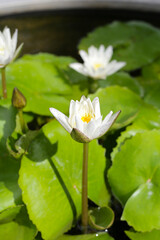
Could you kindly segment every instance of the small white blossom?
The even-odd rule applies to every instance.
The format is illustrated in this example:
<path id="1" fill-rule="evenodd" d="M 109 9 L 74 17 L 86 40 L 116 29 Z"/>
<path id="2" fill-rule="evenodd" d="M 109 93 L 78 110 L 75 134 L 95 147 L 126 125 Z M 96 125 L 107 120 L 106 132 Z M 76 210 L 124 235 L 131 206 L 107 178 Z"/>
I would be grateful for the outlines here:
<path id="1" fill-rule="evenodd" d="M 115 60 L 110 61 L 113 54 L 113 50 L 112 46 L 109 46 L 109 47 L 105 49 L 104 45 L 101 45 L 98 50 L 97 48 L 93 46 L 89 47 L 88 51 L 88 55 L 84 50 L 80 50 L 79 53 L 84 62 L 83 64 L 79 63 L 71 63 L 70 66 L 72 68 L 78 72 L 86 76 L 88 76 L 94 79 L 106 79 L 107 76 L 111 75 L 116 72 L 120 69 L 126 65 L 126 63 L 124 62 L 118 62 Z"/>
<path id="2" fill-rule="evenodd" d="M 69 113 L 69 118 L 65 115 L 56 109 L 54 108 L 50 108 L 51 112 L 54 116 L 60 123 L 71 135 L 76 141 L 81 142 L 89 142 L 94 139 L 98 138 L 105 134 L 112 125 L 120 113 L 120 111 L 116 112 L 114 115 L 112 111 L 104 118 L 106 119 L 102 120 L 102 116 L 100 111 L 100 107 L 99 98 L 97 97 L 91 102 L 90 98 L 85 98 L 85 96 L 82 96 L 80 101 L 77 101 L 71 100 L 70 104 Z"/>
<path id="3" fill-rule="evenodd" d="M 17 57 L 21 49 L 23 44 L 20 45 L 16 51 L 17 44 L 18 30 L 16 29 L 12 37 L 11 38 L 11 33 L 9 28 L 7 27 L 5 27 L 2 33 L 0 30 L 0 68 L 2 68 L 9 64 L 12 61 Z"/>

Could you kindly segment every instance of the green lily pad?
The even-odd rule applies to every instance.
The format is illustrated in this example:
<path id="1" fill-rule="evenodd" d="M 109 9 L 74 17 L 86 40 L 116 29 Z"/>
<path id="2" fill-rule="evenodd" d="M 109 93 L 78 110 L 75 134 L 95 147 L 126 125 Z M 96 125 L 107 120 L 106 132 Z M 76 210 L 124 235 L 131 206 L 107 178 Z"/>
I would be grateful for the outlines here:
<path id="1" fill-rule="evenodd" d="M 113 150 L 111 154 L 112 162 L 114 159 L 116 154 L 121 150 L 121 146 L 123 145 L 126 140 L 134 136 L 138 133 L 143 132 L 147 130 L 160 129 L 160 113 L 157 109 L 152 106 L 148 104 L 145 104 L 138 113 L 132 124 L 128 126 L 127 127 L 121 134 L 119 138 L 118 136 L 116 147 Z"/>
<path id="2" fill-rule="evenodd" d="M 38 130 L 33 131 L 29 130 L 28 131 L 26 134 L 24 134 L 21 136 L 15 132 L 7 139 L 7 148 L 9 152 L 13 157 L 17 159 L 21 157 L 23 155 L 21 154 L 27 153 L 27 151 L 29 147 L 30 143 L 38 134 Z"/>
<path id="3" fill-rule="evenodd" d="M 69 57 L 59 57 L 49 54 L 41 54 L 36 55 L 28 55 L 23 57 L 7 67 L 6 75 L 7 81 L 8 99 L 11 100 L 12 92 L 15 86 L 19 89 L 27 99 L 27 105 L 24 109 L 24 111 L 31 112 L 42 115 L 51 115 L 49 111 L 49 107 L 54 107 L 64 112 L 64 113 L 68 112 L 68 107 L 70 99 L 77 99 L 88 92 L 84 85 L 84 88 L 81 83 L 72 84 L 67 73 L 70 71 L 69 64 L 75 60 Z M 4 103 L 9 101 L 7 99 Z"/>
<path id="4" fill-rule="evenodd" d="M 110 45 L 114 46 L 114 50 L 113 59 L 120 61 L 124 61 L 128 64 L 123 68 L 128 71 L 137 69 L 149 63 L 150 63 L 160 55 L 160 30 L 146 23 L 138 21 L 132 21 L 126 23 L 118 22 L 114 22 L 105 26 L 97 28 L 93 32 L 89 33 L 86 37 L 82 39 L 79 45 L 79 49 L 87 50 L 91 45 L 98 47 L 102 44 L 106 47 Z"/>
<path id="5" fill-rule="evenodd" d="M 146 80 L 149 79 L 152 81 L 153 79 L 158 80 L 160 80 L 160 58 L 157 59 L 152 63 L 148 65 L 143 67 L 142 70 L 142 75 Z"/>
<path id="6" fill-rule="evenodd" d="M 0 212 L 5 210 L 8 208 L 13 207 L 17 205 L 21 204 L 21 192 L 18 185 L 18 173 L 20 165 L 20 162 L 15 160 L 14 158 L 10 156 L 10 155 L 6 149 L 0 146 L 1 157 L 0 158 Z"/>
<path id="7" fill-rule="evenodd" d="M 0 213 L 0 224 L 3 223 L 9 222 L 13 220 L 20 211 L 22 207 L 22 205 L 20 205 L 18 206 L 12 207 L 5 210 Z"/>
<path id="8" fill-rule="evenodd" d="M 106 80 L 99 80 L 98 82 L 100 87 L 104 87 L 117 85 L 122 87 L 126 87 L 128 88 L 137 94 L 141 96 L 143 96 L 143 89 L 139 82 L 136 80 L 137 79 L 130 76 L 130 75 L 124 72 L 118 72 L 120 73 L 116 73 L 110 76 L 108 76 Z"/>
<path id="9" fill-rule="evenodd" d="M 98 232 L 100 233 L 92 234 L 76 235 L 73 236 L 69 235 L 64 235 L 58 238 L 57 240 L 113 240 L 112 236 L 111 238 L 107 233 L 104 232 L 102 233 Z"/>
<path id="10" fill-rule="evenodd" d="M 142 233 L 127 231 L 125 232 L 130 239 L 133 240 L 154 240 L 152 239 L 157 240 L 159 240 L 160 238 L 160 230 L 152 230 L 154 231 L 143 233 Z"/>
<path id="11" fill-rule="evenodd" d="M 101 207 L 103 208 L 98 207 L 98 208 L 91 209 L 89 212 L 89 222 L 90 226 L 94 228 L 95 229 L 100 230 L 104 230 L 110 227 L 112 224 L 114 220 L 114 213 L 111 208 L 107 207 Z"/>
<path id="12" fill-rule="evenodd" d="M 82 153 L 83 145 L 74 141 L 71 137 L 56 120 L 54 120 L 43 127 L 39 134 L 32 142 L 28 150 L 28 154 L 22 158 L 19 182 L 22 192 L 23 199 L 27 207 L 30 218 L 42 234 L 42 237 L 47 240 L 55 239 L 71 228 L 72 224 L 77 220 L 81 212 L 81 185 L 82 163 Z M 104 156 L 104 149 L 93 140 L 89 145 L 89 158 L 88 181 L 88 196 L 92 201 L 101 206 L 107 205 L 109 199 L 109 195 L 106 188 L 104 178 L 104 173 L 106 160 Z"/>
<path id="13" fill-rule="evenodd" d="M 35 227 L 28 218 L 27 214 L 23 207 L 21 210 L 21 212 L 17 215 L 16 220 L 8 223 L 0 224 L 0 239 L 11 240 L 11 239 L 22 240 L 33 240 L 33 239 L 37 233 L 37 231 Z"/>
<path id="14" fill-rule="evenodd" d="M 122 220 L 127 220 L 128 224 L 134 226 L 134 228 L 138 231 L 146 232 L 147 231 L 151 231 L 151 230 L 160 228 L 160 206 L 159 199 L 160 197 L 159 186 L 157 186 L 148 179 L 148 182 L 145 183 L 140 186 L 132 195 L 128 200 L 125 206 L 122 217 Z M 159 175 L 160 171 L 157 170 Z M 157 168 L 159 167 L 158 165 Z"/>
<path id="15" fill-rule="evenodd" d="M 160 136 L 160 130 L 153 130 L 151 131 L 146 131 L 142 133 L 138 133 L 132 138 L 127 140 L 121 147 L 121 151 L 116 154 L 114 159 L 113 164 L 108 173 L 109 182 L 111 186 L 113 192 L 118 199 L 125 205 L 122 217 L 122 219 L 127 221 L 135 230 L 144 232 L 149 231 L 160 228 L 160 216 L 159 187 L 160 165 L 159 159 L 160 157 L 160 150 L 159 146 Z"/>
<path id="16" fill-rule="evenodd" d="M 160 97 L 159 93 L 160 89 L 160 59 L 157 60 L 151 64 L 144 67 L 143 66 L 142 72 L 142 76 L 138 78 L 139 83 L 143 86 L 144 92 L 144 101 L 151 104 L 160 109 Z"/>
<path id="17" fill-rule="evenodd" d="M 17 205 L 21 204 L 21 191 L 18 185 L 18 173 L 20 165 L 20 161 L 15 161 L 15 159 L 11 156 L 6 148 L 6 139 L 11 135 L 14 130 L 16 126 L 16 115 L 17 111 L 15 108 L 11 107 L 7 108 L 0 106 L 0 154 L 1 152 L 0 159 L 0 212 L 1 212 Z M 12 212 L 11 210 L 11 214 L 12 216 Z"/>
<path id="18" fill-rule="evenodd" d="M 14 130 L 16 126 L 16 118 L 17 110 L 13 107 L 12 106 L 6 107 L 0 106 L 0 141 L 1 145 L 5 146 L 6 140 L 12 133 Z"/>
<path id="19" fill-rule="evenodd" d="M 111 110 L 115 113 L 121 109 L 121 113 L 117 119 L 113 126 L 115 128 L 120 128 L 123 126 L 127 125 L 131 122 L 132 122 L 136 115 L 143 105 L 144 104 L 141 98 L 136 94 L 130 90 L 126 88 L 118 86 L 111 86 L 103 89 L 99 89 L 95 94 L 89 96 L 92 99 L 96 98 L 94 97 L 99 97 L 100 102 L 101 112 L 104 118 Z"/>

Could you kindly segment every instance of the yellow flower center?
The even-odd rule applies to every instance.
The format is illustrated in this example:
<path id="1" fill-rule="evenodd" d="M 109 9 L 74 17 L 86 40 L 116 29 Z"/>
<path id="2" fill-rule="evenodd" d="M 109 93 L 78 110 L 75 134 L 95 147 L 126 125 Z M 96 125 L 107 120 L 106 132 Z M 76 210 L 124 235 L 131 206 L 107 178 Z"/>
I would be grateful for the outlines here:
<path id="1" fill-rule="evenodd" d="M 86 113 L 83 117 L 82 115 L 81 119 L 84 123 L 85 122 L 89 123 L 90 121 L 93 117 L 89 112 L 87 115 Z"/>
<path id="2" fill-rule="evenodd" d="M 95 63 L 94 66 L 95 71 L 96 70 L 101 67 L 102 67 L 102 64 L 100 63 Z"/>

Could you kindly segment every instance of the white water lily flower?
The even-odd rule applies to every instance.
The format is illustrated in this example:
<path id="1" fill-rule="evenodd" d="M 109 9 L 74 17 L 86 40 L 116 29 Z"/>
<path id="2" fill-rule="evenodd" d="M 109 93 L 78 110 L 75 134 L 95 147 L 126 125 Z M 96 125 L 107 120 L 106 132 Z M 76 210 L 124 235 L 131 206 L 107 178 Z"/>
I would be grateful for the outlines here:
<path id="1" fill-rule="evenodd" d="M 99 98 L 97 97 L 91 102 L 90 98 L 86 98 L 85 96 L 82 96 L 80 101 L 77 101 L 71 100 L 70 104 L 69 113 L 69 118 L 65 115 L 56 109 L 54 108 L 50 108 L 51 112 L 54 116 L 60 123 L 71 135 L 73 139 L 79 142 L 89 142 L 94 139 L 98 138 L 105 134 L 112 125 L 120 113 L 120 111 L 116 112 L 114 115 L 112 111 L 104 118 L 106 119 L 102 120 L 102 116 L 100 111 L 100 107 Z"/>
<path id="2" fill-rule="evenodd" d="M 98 50 L 96 47 L 92 46 L 88 48 L 88 55 L 84 50 L 80 50 L 79 53 L 84 62 L 83 64 L 79 63 L 71 63 L 70 66 L 72 68 L 78 72 L 86 76 L 88 76 L 94 79 L 106 79 L 107 76 L 111 75 L 116 72 L 120 69 L 126 65 L 126 63 L 124 62 L 118 62 L 115 60 L 110 61 L 113 54 L 113 48 L 114 47 L 110 46 L 105 49 L 104 45 L 101 45 Z"/>
<path id="3" fill-rule="evenodd" d="M 0 30 L 0 68 L 2 68 L 9 64 L 12 61 L 17 57 L 21 49 L 23 44 L 20 45 L 16 51 L 16 48 L 17 44 L 18 30 L 16 29 L 12 37 L 11 38 L 11 33 L 9 28 L 7 27 L 5 27 L 2 33 Z"/>

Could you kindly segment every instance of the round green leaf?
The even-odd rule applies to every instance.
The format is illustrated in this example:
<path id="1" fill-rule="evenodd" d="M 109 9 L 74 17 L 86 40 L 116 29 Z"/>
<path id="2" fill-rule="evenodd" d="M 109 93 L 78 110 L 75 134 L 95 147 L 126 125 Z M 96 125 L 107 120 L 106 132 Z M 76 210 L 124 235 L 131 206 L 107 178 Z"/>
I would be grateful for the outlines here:
<path id="1" fill-rule="evenodd" d="M 38 136 L 32 142 L 28 150 L 28 154 L 22 158 L 19 183 L 22 190 L 23 199 L 26 205 L 31 219 L 42 234 L 42 237 L 47 240 L 55 239 L 72 227 L 73 220 L 74 222 L 81 213 L 81 185 L 82 163 L 82 151 L 83 147 L 82 144 L 75 142 L 70 136 L 62 127 L 58 122 L 54 120 L 43 127 Z M 104 178 L 104 173 L 106 160 L 104 156 L 104 149 L 93 140 L 89 145 L 89 158 L 88 181 L 88 190 L 89 198 L 97 204 L 102 206 L 107 205 L 109 199 L 109 195 L 106 189 Z"/>
<path id="2" fill-rule="evenodd" d="M 155 59 L 160 55 L 160 30 L 146 23 L 143 22 L 133 21 L 125 23 L 119 22 L 114 22 L 105 26 L 98 28 L 92 32 L 88 34 L 87 38 L 82 39 L 79 45 L 79 49 L 87 50 L 91 45 L 98 47 L 102 44 L 106 47 L 110 45 L 114 46 L 114 52 L 113 59 L 120 61 L 124 61 L 128 64 L 123 68 L 126 70 L 134 70 L 143 66 L 151 62 Z"/>
<path id="3" fill-rule="evenodd" d="M 37 232 L 36 228 L 35 227 L 28 218 L 26 211 L 22 208 L 21 212 L 19 213 L 14 221 L 8 223 L 0 224 L 0 239 L 11 240 L 11 239 L 18 240 L 33 240 Z"/>
<path id="4" fill-rule="evenodd" d="M 5 210 L 0 213 L 0 223 L 4 223 L 12 221 L 20 211 L 22 207 L 22 205 L 17 206 L 13 207 L 12 207 Z"/>
<path id="5" fill-rule="evenodd" d="M 159 182 L 160 170 L 160 160 L 159 162 L 160 154 L 159 142 L 160 140 L 160 130 L 153 130 L 141 133 L 137 133 L 133 138 L 127 140 L 121 148 L 120 152 L 117 153 L 114 158 L 113 164 L 109 171 L 108 175 L 110 184 L 113 192 L 118 199 L 124 204 L 126 203 L 123 214 L 122 219 L 125 220 L 138 231 L 150 231 L 155 228 L 160 228 L 160 215 L 159 188 L 160 180 Z"/>
<path id="6" fill-rule="evenodd" d="M 120 137 L 118 137 L 116 146 L 111 154 L 112 161 L 115 157 L 116 153 L 120 151 L 122 146 L 126 140 L 130 138 L 140 132 L 143 132 L 147 130 L 160 129 L 160 114 L 158 110 L 152 106 L 148 104 L 145 104 L 140 110 L 137 115 L 132 124 L 128 126 L 127 127 L 121 134 Z"/>
<path id="7" fill-rule="evenodd" d="M 104 233 L 98 232 L 100 233 L 92 234 L 76 235 L 73 236 L 69 235 L 64 235 L 58 238 L 57 240 L 112 240 L 114 239 L 107 234 L 108 233 L 102 232 Z"/>
<path id="8" fill-rule="evenodd" d="M 158 80 L 148 80 L 150 81 L 145 81 L 145 84 L 144 82 L 143 86 L 145 90 L 145 92 L 144 101 L 148 103 L 153 105 L 159 109 L 160 109 L 160 94 L 159 96 L 160 88 L 160 81 Z"/>
<path id="9" fill-rule="evenodd" d="M 21 203 L 21 192 L 18 185 L 17 180 L 18 182 L 18 177 L 19 165 L 20 165 L 19 161 L 18 161 L 11 157 L 7 150 L 4 147 L 3 149 L 0 145 L 1 158 L 0 156 L 0 211 L 3 211 L 7 209 L 8 208 L 13 207 L 16 205 Z"/>
<path id="10" fill-rule="evenodd" d="M 28 227 L 20 225 L 17 223 L 13 221 L 14 222 L 11 222 L 3 224 L 0 225 L 0 238 L 2 239 L 9 240 L 13 239 L 20 240 L 32 240 L 35 235 L 35 231 L 34 233 L 32 229 L 31 231 Z"/>
<path id="11" fill-rule="evenodd" d="M 151 231 L 151 230 L 160 228 L 160 201 L 159 203 L 160 195 L 159 186 L 154 185 L 149 179 L 146 183 L 142 184 L 133 194 L 129 199 L 126 204 L 123 212 L 122 219 L 127 221 L 129 225 L 131 225 L 138 231 Z"/>
<path id="12" fill-rule="evenodd" d="M 99 207 L 97 208 L 91 209 L 89 212 L 89 222 L 90 226 L 98 230 L 104 230 L 110 227 L 112 224 L 114 220 L 114 213 L 111 208 L 107 207 Z"/>
<path id="13" fill-rule="evenodd" d="M 11 135 L 14 130 L 16 126 L 16 117 L 17 111 L 14 107 L 10 106 L 6 107 L 0 106 L 0 141 L 1 145 L 5 146 L 6 139 Z"/>
<path id="14" fill-rule="evenodd" d="M 160 80 L 160 58 L 156 59 L 155 61 L 148 65 L 143 67 L 142 70 L 142 75 L 146 80 L 149 79 L 151 80 L 151 83 L 153 79 L 158 80 Z"/>
<path id="15" fill-rule="evenodd" d="M 143 95 L 143 89 L 142 87 L 136 79 L 136 78 L 131 77 L 130 75 L 124 72 L 118 72 L 120 73 L 116 73 L 110 76 L 108 76 L 106 80 L 99 80 L 98 82 L 100 87 L 112 86 L 117 85 L 122 87 L 126 87 L 128 88 L 137 94 L 141 96 Z"/>
<path id="16" fill-rule="evenodd" d="M 68 112 L 68 107 L 70 99 L 80 98 L 82 94 L 87 94 L 87 89 L 82 88 L 81 84 L 72 84 L 67 73 L 70 69 L 69 68 L 69 63 L 73 62 L 73 59 L 68 57 L 58 57 L 53 55 L 47 54 L 40 54 L 33 56 L 25 56 L 7 67 L 6 75 L 7 81 L 8 98 L 11 99 L 14 87 L 17 87 L 23 94 L 27 100 L 27 105 L 24 109 L 24 111 L 36 113 L 42 115 L 50 115 L 49 107 L 53 106 L 63 112 Z"/>
<path id="17" fill-rule="evenodd" d="M 140 233 L 136 232 L 126 231 L 127 236 L 132 240 L 154 240 L 152 239 L 157 240 L 159 240 L 160 238 L 160 230 L 152 230 L 154 231 L 144 233 Z"/>
<path id="18" fill-rule="evenodd" d="M 121 113 L 114 124 L 114 128 L 119 128 L 123 126 L 127 125 L 131 122 L 132 122 L 137 113 L 141 108 L 144 103 L 138 95 L 126 88 L 118 86 L 111 86 L 103 89 L 99 89 L 95 94 L 89 96 L 93 99 L 98 96 L 100 101 L 101 112 L 104 117 L 112 110 L 114 113 L 120 110 L 121 110 Z"/>
<path id="19" fill-rule="evenodd" d="M 14 130 L 16 126 L 16 116 L 17 110 L 11 106 L 8 108 L 0 106 L 0 154 L 1 152 L 0 159 L 0 212 L 12 207 L 16 206 L 17 204 L 21 204 L 21 192 L 17 182 L 18 180 L 18 173 L 20 164 L 19 161 L 17 161 L 11 156 L 6 148 L 6 139 L 11 135 Z M 10 212 L 12 216 L 12 211 L 8 211 L 8 218 Z"/>
<path id="20" fill-rule="evenodd" d="M 160 88 L 160 59 L 158 59 L 158 60 L 147 66 L 143 67 L 142 72 L 142 77 L 140 77 L 138 78 L 139 82 L 143 87 L 144 91 L 144 101 L 153 105 L 160 109 L 160 94 L 159 96 Z"/>

